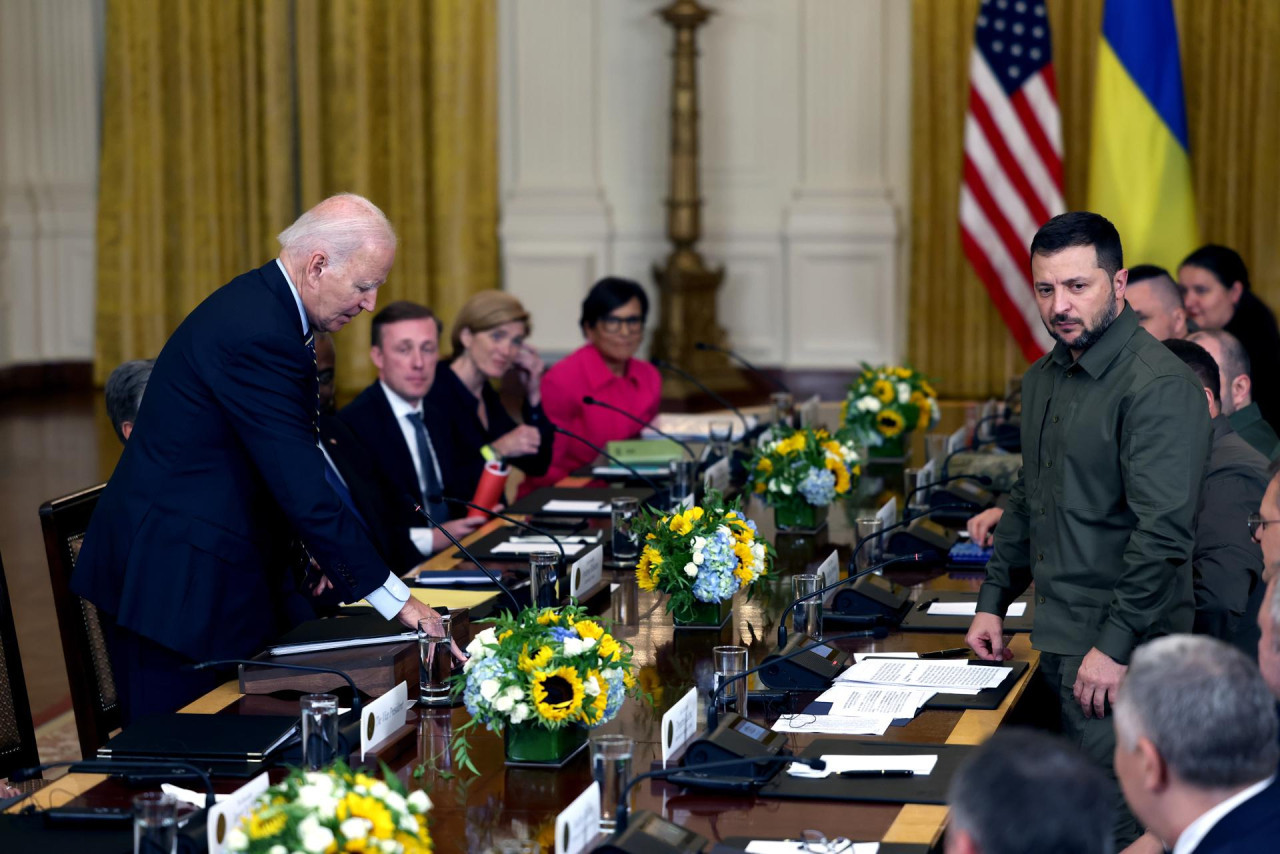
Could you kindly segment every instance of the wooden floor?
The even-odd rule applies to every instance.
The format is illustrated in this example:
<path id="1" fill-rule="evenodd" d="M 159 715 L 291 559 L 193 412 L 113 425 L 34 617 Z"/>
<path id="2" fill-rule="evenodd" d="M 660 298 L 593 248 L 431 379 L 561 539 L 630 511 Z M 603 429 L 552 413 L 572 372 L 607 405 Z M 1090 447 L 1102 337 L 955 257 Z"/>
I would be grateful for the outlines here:
<path id="1" fill-rule="evenodd" d="M 38 510 L 42 502 L 106 480 L 120 455 L 120 446 L 107 418 L 100 391 L 0 397 L 0 554 L 13 603 L 19 643 L 33 714 L 38 723 L 69 706 L 69 690 L 53 606 Z"/>

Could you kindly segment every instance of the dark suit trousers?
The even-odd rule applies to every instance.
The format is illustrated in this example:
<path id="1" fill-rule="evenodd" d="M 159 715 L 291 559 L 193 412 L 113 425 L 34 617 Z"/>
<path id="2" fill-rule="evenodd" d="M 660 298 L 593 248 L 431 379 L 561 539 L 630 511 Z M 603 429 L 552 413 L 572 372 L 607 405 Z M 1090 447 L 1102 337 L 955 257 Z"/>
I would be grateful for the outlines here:
<path id="1" fill-rule="evenodd" d="M 149 715 L 172 713 L 217 687 L 224 680 L 214 672 L 185 670 L 184 666 L 193 663 L 184 656 L 130 631 L 116 626 L 108 633 L 111 664 L 122 713 L 123 726 L 127 726 L 134 720 Z"/>

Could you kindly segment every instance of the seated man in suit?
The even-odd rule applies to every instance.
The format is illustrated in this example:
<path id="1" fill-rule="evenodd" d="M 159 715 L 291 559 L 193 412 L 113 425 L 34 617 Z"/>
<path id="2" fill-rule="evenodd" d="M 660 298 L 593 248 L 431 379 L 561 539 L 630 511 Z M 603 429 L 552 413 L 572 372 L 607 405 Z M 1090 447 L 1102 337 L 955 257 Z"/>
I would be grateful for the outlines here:
<path id="1" fill-rule="evenodd" d="M 1261 550 L 1242 521 L 1260 506 L 1268 482 L 1267 461 L 1235 432 L 1220 406 L 1219 368 L 1208 352 L 1194 341 L 1171 339 L 1163 343 L 1188 366 L 1204 386 L 1213 434 L 1210 456 L 1195 519 L 1195 540 L 1192 562 L 1195 609 L 1193 633 L 1206 634 L 1231 643 L 1251 658 L 1257 653 L 1256 615 L 1263 595 Z"/>
<path id="2" fill-rule="evenodd" d="M 1128 852 L 1170 850 L 1176 854 L 1273 851 L 1280 836 L 1280 786 L 1276 785 L 1276 769 L 1280 754 L 1275 701 L 1254 663 L 1236 649 L 1211 637 L 1173 634 L 1150 642 L 1135 650 L 1114 711 L 1117 736 L 1114 758 L 1117 776 L 1132 811 L 1147 828 L 1147 832 Z"/>
<path id="3" fill-rule="evenodd" d="M 379 554 L 360 523 L 327 482 L 325 461 L 317 442 L 317 377 L 312 331 L 336 331 L 362 311 L 371 311 L 395 257 L 396 237 L 386 217 L 370 201 L 346 193 L 321 202 L 280 234 L 280 256 L 218 289 L 191 312 L 170 337 L 156 361 L 133 435 L 95 508 L 72 579 L 72 589 L 113 620 L 109 651 L 125 724 L 142 715 L 174 711 L 220 684 L 218 673 L 188 670 L 190 662 L 252 656 L 273 638 L 316 612 L 304 595 L 331 586 L 343 602 L 365 599 L 381 614 L 415 629 L 421 619 L 440 627 L 438 614 L 415 599 Z M 323 577 L 307 577 L 308 555 L 322 568 Z"/>
<path id="4" fill-rule="evenodd" d="M 1112 836 L 1114 787 L 1096 767 L 1066 741 L 1045 733 L 1014 728 L 999 731 L 966 759 L 950 783 L 947 800 L 952 813 L 946 835 L 946 854 L 1110 854 L 1114 850 Z"/>
<path id="5" fill-rule="evenodd" d="M 113 427 L 122 445 L 129 439 L 136 421 L 144 391 L 156 361 L 154 359 L 127 361 L 116 367 L 108 377 L 105 384 L 104 393 L 107 411 Z"/>
<path id="6" fill-rule="evenodd" d="M 1263 418 L 1260 410 L 1252 398 L 1252 371 L 1249 358 L 1240 342 L 1230 333 L 1224 330 L 1197 331 L 1187 338 L 1202 346 L 1214 359 L 1220 369 L 1221 399 L 1223 413 L 1228 416 L 1233 428 L 1261 454 L 1272 462 L 1280 457 L 1280 439 L 1270 424 Z"/>
<path id="7" fill-rule="evenodd" d="M 380 377 L 340 411 L 339 417 L 361 440 L 384 483 L 384 503 L 394 509 L 388 525 L 409 538 L 420 556 L 428 556 L 450 544 L 448 538 L 413 509 L 414 502 L 424 508 L 430 517 L 460 540 L 487 521 L 484 517 L 450 519 L 445 503 L 431 498 L 442 493 L 442 479 L 431 436 L 424 422 L 423 399 L 435 380 L 441 324 L 428 307 L 401 300 L 386 306 L 373 319 L 371 357 Z"/>

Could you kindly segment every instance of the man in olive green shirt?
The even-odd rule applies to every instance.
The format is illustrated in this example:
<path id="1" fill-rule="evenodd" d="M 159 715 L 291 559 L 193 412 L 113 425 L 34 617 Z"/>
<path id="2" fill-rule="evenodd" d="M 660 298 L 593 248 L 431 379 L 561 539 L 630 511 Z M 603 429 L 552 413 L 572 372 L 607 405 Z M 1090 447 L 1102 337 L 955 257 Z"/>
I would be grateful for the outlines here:
<path id="1" fill-rule="evenodd" d="M 1111 223 L 1096 214 L 1075 211 L 1055 217 L 1038 231 L 1030 247 L 1033 292 L 1045 327 L 1057 341 L 1052 351 L 1032 365 L 1023 379 L 1023 475 L 1015 484 L 999 528 L 967 642 L 985 660 L 1009 658 L 1002 639 L 1002 617 L 1011 601 L 1036 582 L 1036 613 L 1031 643 L 1041 652 L 1039 672 L 1059 698 L 1060 729 L 1110 774 L 1114 738 L 1109 712 L 1133 649 L 1148 638 L 1191 630 L 1194 609 L 1191 566 L 1195 514 L 1210 443 L 1210 426 L 1201 385 L 1187 367 L 1142 328 L 1124 300 L 1126 281 L 1120 239 Z M 1123 845 L 1138 837 L 1138 825 L 1118 798 L 1117 841 Z"/>
<path id="2" fill-rule="evenodd" d="M 1263 456 L 1273 462 L 1280 456 L 1280 439 L 1272 427 L 1262 416 L 1261 411 L 1251 397 L 1252 381 L 1250 360 L 1239 340 L 1224 330 L 1207 330 L 1194 333 L 1187 338 L 1201 346 L 1213 357 L 1219 368 L 1222 413 L 1227 416 L 1233 429 Z"/>

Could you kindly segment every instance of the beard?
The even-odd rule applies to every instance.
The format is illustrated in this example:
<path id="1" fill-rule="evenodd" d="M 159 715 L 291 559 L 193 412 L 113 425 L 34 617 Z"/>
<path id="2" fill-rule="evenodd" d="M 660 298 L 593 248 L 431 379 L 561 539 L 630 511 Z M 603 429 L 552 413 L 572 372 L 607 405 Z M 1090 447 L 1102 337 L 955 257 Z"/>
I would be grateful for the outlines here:
<path id="1" fill-rule="evenodd" d="M 1082 352 L 1097 343 L 1118 315 L 1117 301 L 1111 298 L 1093 319 L 1091 323 L 1086 323 L 1080 318 L 1073 318 L 1065 314 L 1054 314 L 1045 325 L 1046 329 L 1053 338 L 1071 350 Z M 1054 330 L 1054 324 L 1073 320 L 1081 325 L 1081 331 L 1074 342 L 1069 342 Z"/>

